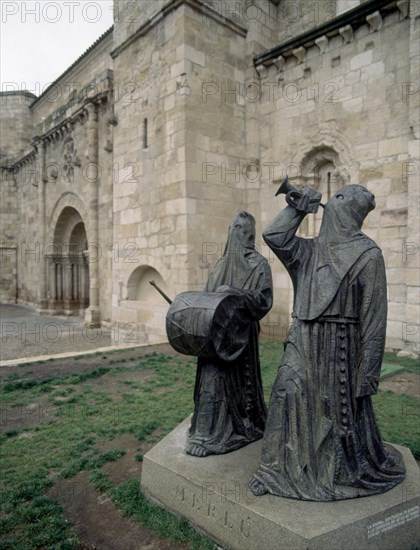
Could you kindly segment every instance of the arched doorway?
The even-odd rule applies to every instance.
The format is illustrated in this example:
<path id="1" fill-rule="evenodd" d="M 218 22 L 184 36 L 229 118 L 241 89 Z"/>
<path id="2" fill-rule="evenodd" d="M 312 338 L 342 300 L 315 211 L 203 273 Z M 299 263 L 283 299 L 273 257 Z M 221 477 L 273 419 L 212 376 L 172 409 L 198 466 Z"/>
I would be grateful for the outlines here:
<path id="1" fill-rule="evenodd" d="M 58 311 L 68 314 L 81 314 L 89 305 L 89 266 L 87 253 L 88 245 L 87 237 L 84 223 L 78 211 L 72 207 L 65 207 L 60 214 L 55 227 L 52 248 L 52 253 L 47 256 L 48 264 L 48 288 L 49 308 Z"/>

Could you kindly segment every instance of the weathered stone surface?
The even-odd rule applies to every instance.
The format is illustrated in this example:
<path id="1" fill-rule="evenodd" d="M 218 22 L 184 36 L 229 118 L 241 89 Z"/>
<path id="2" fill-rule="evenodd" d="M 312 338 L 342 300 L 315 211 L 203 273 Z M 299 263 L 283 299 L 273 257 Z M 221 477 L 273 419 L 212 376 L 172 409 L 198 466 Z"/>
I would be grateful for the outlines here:
<path id="1" fill-rule="evenodd" d="M 306 502 L 267 495 L 256 498 L 247 487 L 247 483 L 257 467 L 261 450 L 261 440 L 232 453 L 200 459 L 186 455 L 184 450 L 187 430 L 190 422 L 188 418 L 144 456 L 141 484 L 146 495 L 172 512 L 182 516 L 226 549 L 269 550 L 293 549 L 298 550 L 352 550 L 357 547 L 366 550 L 409 550 L 418 543 L 419 527 L 419 469 L 410 451 L 404 447 L 395 446 L 403 455 L 407 470 L 406 480 L 394 489 L 381 495 L 344 501 L 326 503 Z"/>
<path id="2" fill-rule="evenodd" d="M 347 182 L 363 184 L 376 195 L 378 208 L 395 213 L 373 216 L 367 229 L 387 254 L 388 240 L 397 238 L 418 244 L 419 211 L 416 198 L 419 192 L 419 35 L 418 13 L 402 1 L 380 12 L 383 24 L 370 33 L 368 22 L 345 33 L 349 41 L 338 34 L 318 37 L 313 45 L 305 44 L 305 54 L 298 48 L 299 65 L 291 51 L 274 58 L 261 80 L 254 66 L 253 57 L 362 4 L 356 0 L 329 2 L 259 2 L 249 6 L 237 0 L 210 2 L 167 0 L 141 1 L 115 0 L 115 27 L 38 99 L 26 92 L 0 94 L 1 161 L 12 157 L 17 166 L 2 177 L 0 229 L 2 246 L 18 245 L 18 279 L 12 275 L 12 263 L 7 261 L 4 283 L 14 289 L 2 291 L 5 298 L 38 305 L 41 273 L 40 253 L 26 254 L 25 250 L 48 247 L 63 232 L 57 221 L 64 208 L 74 208 L 80 215 L 88 241 L 100 247 L 98 269 L 100 317 L 106 322 L 123 323 L 132 318 L 119 303 L 135 270 L 152 266 L 162 277 L 169 295 L 202 287 L 214 263 L 204 266 L 200 256 L 204 245 L 223 242 L 223 228 L 239 209 L 249 210 L 257 219 L 257 230 L 280 210 L 283 202 L 273 199 L 274 180 L 281 180 L 288 173 L 291 182 L 314 186 L 326 196 L 329 172 L 331 193 Z M 98 103 L 97 159 L 100 170 L 97 205 L 88 198 L 90 184 L 88 134 L 85 101 L 93 99 Z M 291 307 L 291 288 L 281 274 L 283 268 L 273 265 L 277 297 L 267 322 L 288 324 Z M 64 144 L 71 135 L 80 165 L 73 165 L 73 182 L 65 180 Z M 413 285 L 413 276 L 406 267 L 419 257 L 410 253 L 407 261 L 387 266 L 407 274 L 401 286 Z M 31 143 L 36 134 L 44 141 L 46 174 L 42 174 L 41 147 L 35 150 Z M 45 227 L 41 228 L 42 208 L 39 180 L 45 175 Z M 146 333 L 149 302 L 136 303 Z M 317 213 L 304 236 L 315 236 L 322 215 Z M 91 233 L 92 212 L 97 208 L 98 239 Z M 419 343 L 399 341 L 398 347 L 420 351 Z M 150 224 L 150 220 L 160 221 L 160 233 Z M 131 256 L 121 256 L 120 251 L 131 251 Z M 407 208 L 407 215 L 396 213 Z"/>

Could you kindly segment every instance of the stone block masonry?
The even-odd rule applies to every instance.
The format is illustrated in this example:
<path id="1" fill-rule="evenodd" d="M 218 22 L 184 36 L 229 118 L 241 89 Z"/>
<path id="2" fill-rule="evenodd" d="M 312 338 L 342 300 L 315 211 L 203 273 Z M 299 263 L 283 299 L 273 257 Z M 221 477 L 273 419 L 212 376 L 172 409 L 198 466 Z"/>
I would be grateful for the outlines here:
<path id="1" fill-rule="evenodd" d="M 26 91 L 0 93 L 1 241 L 4 251 L 1 299 L 32 304 L 43 310 L 83 312 L 88 322 L 138 323 L 146 340 L 166 337 L 159 306 L 144 289 L 151 272 L 169 295 L 203 288 L 212 267 L 221 254 L 228 224 L 238 210 L 248 210 L 256 217 L 258 249 L 271 260 L 258 234 L 285 204 L 273 195 L 287 172 L 293 185 L 317 187 L 325 198 L 346 183 L 361 183 L 375 193 L 378 208 L 370 214 L 363 230 L 383 248 L 388 276 L 389 317 L 387 347 L 419 354 L 420 317 L 417 293 L 419 282 L 419 96 L 419 14 L 416 1 L 308 2 L 290 0 L 244 3 L 233 0 L 144 0 L 140 2 L 114 1 L 115 25 L 38 98 Z M 276 302 L 261 328 L 266 335 L 282 338 L 289 324 L 293 295 L 289 278 L 278 262 L 272 262 Z M 321 212 L 304 222 L 302 236 L 315 237 L 321 222 Z"/>

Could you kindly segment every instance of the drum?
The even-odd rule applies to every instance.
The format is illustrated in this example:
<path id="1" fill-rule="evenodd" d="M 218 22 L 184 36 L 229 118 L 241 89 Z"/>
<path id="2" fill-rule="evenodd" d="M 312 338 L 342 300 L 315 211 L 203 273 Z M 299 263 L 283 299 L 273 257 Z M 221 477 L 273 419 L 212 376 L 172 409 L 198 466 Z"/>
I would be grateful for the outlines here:
<path id="1" fill-rule="evenodd" d="M 166 318 L 166 330 L 169 342 L 176 351 L 185 354 L 199 357 L 219 359 L 226 361 L 233 361 L 242 353 L 248 343 L 252 322 L 245 307 L 244 298 L 240 295 L 210 292 L 185 292 L 178 294 L 170 306 Z"/>

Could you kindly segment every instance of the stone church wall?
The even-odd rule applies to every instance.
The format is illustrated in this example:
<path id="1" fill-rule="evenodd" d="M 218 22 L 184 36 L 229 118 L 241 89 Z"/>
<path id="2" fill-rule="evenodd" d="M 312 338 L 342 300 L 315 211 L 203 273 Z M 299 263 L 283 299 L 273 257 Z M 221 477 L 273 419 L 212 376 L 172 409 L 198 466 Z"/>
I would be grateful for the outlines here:
<path id="1" fill-rule="evenodd" d="M 223 19 L 224 12 L 211 11 L 188 2 L 169 12 L 163 20 L 151 15 L 151 25 L 141 37 L 126 46 L 119 44 L 113 52 L 115 81 L 127 82 L 132 74 L 138 101 L 120 101 L 115 103 L 115 112 L 118 122 L 115 132 L 115 165 L 120 174 L 114 186 L 115 241 L 121 252 L 126 247 L 138 252 L 138 257 L 123 257 L 114 264 L 114 287 L 113 296 L 114 318 L 138 323 L 140 328 L 151 321 L 148 309 L 153 308 L 157 316 L 154 322 L 163 326 L 166 306 L 159 310 L 162 298 L 143 284 L 143 296 L 138 296 L 138 309 L 128 297 L 130 284 L 138 270 L 153 268 L 161 276 L 166 292 L 172 296 L 181 291 L 204 289 L 211 268 L 222 253 L 229 223 L 238 210 L 247 208 L 247 183 L 241 170 L 246 166 L 246 102 L 237 98 L 245 84 L 247 65 L 252 66 L 252 56 L 247 54 L 246 31 L 239 13 L 229 21 Z M 255 33 L 254 40 L 273 45 L 266 36 Z M 148 145 L 143 147 L 144 119 L 147 119 Z M 116 41 L 122 35 L 116 22 Z M 230 9 L 237 8 L 238 3 L 231 3 Z"/>
<path id="2" fill-rule="evenodd" d="M 30 106 L 35 98 L 34 94 L 23 91 L 21 92 L 2 92 L 0 100 L 0 161 L 5 162 L 11 160 L 25 152 L 31 145 L 33 126 L 33 117 Z"/>
<path id="3" fill-rule="evenodd" d="M 249 1 L 147 0 L 141 2 L 115 1 L 115 27 L 104 35 L 37 100 L 29 92 L 0 94 L 2 183 L 1 252 L 4 257 L 1 300 L 34 304 L 41 309 L 72 312 L 67 295 L 77 273 L 83 287 L 78 305 L 90 324 L 117 324 L 120 335 L 127 333 L 130 343 L 152 342 L 164 339 L 165 301 L 148 283 L 154 279 L 171 298 L 181 291 L 202 289 L 215 262 L 222 256 L 230 219 L 240 210 L 248 210 L 257 220 L 256 246 L 273 268 L 275 300 L 273 309 L 262 323 L 263 335 L 284 338 L 290 321 L 293 295 L 288 275 L 260 238 L 263 227 L 284 207 L 284 197 L 273 197 L 286 172 L 294 186 L 317 186 L 325 198 L 347 182 L 364 184 L 377 196 L 377 209 L 368 216 L 365 231 L 384 249 L 389 290 L 388 348 L 419 351 L 418 236 L 419 165 L 419 13 L 414 2 L 388 3 L 383 10 L 359 18 L 356 24 L 334 29 L 263 61 L 261 55 L 345 14 L 368 1 L 342 0 L 327 3 L 285 0 Z M 303 223 L 300 234 L 313 238 L 323 218 L 320 212 Z M 72 241 L 78 245 L 77 259 L 68 252 Z"/>
<path id="4" fill-rule="evenodd" d="M 295 185 L 320 185 L 326 199 L 326 184 L 316 180 L 316 170 L 332 160 L 332 193 L 344 183 L 361 183 L 376 195 L 377 208 L 367 217 L 363 230 L 383 248 L 387 271 L 389 302 L 387 347 L 399 349 L 402 341 L 418 349 L 418 296 L 415 292 L 414 273 L 408 266 L 418 261 L 418 239 L 409 225 L 419 223 L 418 211 L 413 203 L 419 195 L 410 182 L 418 170 L 418 131 L 413 134 L 411 119 L 418 100 L 413 92 L 413 57 L 410 53 L 418 35 L 418 18 L 404 18 L 395 10 L 383 19 L 382 26 L 377 32 L 367 23 L 359 27 L 349 39 L 339 35 L 330 39 L 324 53 L 317 45 L 307 48 L 301 60 L 291 54 L 280 72 L 273 64 L 264 72 L 261 81 L 263 93 L 260 109 L 261 162 L 264 167 L 273 162 L 273 178 L 266 177 L 261 190 L 261 217 L 263 226 L 285 205 L 284 198 L 272 198 L 286 172 Z M 288 276 L 275 262 L 273 266 L 277 302 L 291 293 Z M 286 310 L 291 308 L 290 297 L 280 310 L 274 307 L 269 319 L 283 334 Z"/>
<path id="5" fill-rule="evenodd" d="M 13 206 L 2 219 L 2 239 L 6 238 L 5 246 L 12 240 L 16 250 L 15 257 L 10 247 L 4 250 L 8 262 L 4 265 L 7 281 L 1 288 L 9 288 L 8 301 L 37 305 L 40 301 L 40 284 L 41 264 L 48 264 L 51 254 L 60 255 L 68 244 L 60 233 L 66 229 L 56 224 L 63 210 L 71 208 L 78 212 L 85 227 L 91 251 L 97 258 L 100 287 L 99 291 L 103 322 L 111 319 L 110 295 L 111 290 L 112 232 L 112 178 L 113 161 L 112 150 L 113 104 L 107 100 L 113 98 L 110 50 L 113 35 L 109 33 L 105 38 L 60 78 L 37 100 L 30 94 L 2 94 L 1 101 L 2 129 L 8 155 L 15 154 L 8 164 L 13 166 L 12 171 L 4 170 L 5 180 L 2 184 L 2 209 Z M 90 101 L 103 96 L 97 105 L 98 129 L 97 158 L 94 162 L 98 172 L 98 205 L 91 205 L 92 198 L 89 188 L 91 184 L 87 114 L 84 106 Z M 98 211 L 99 239 L 93 237 L 91 229 L 92 215 L 91 206 Z M 48 280 L 47 294 L 51 300 L 51 276 L 47 265 L 45 276 Z M 10 120 L 18 123 L 18 133 L 12 131 Z M 13 289 L 13 280 L 17 280 L 17 290 Z"/>
<path id="6" fill-rule="evenodd" d="M 0 244 L 0 302 L 5 303 L 15 303 L 17 290 L 17 232 L 19 225 L 18 209 L 16 199 L 16 184 L 11 174 L 1 168 L 0 173 Z"/>
<path id="7" fill-rule="evenodd" d="M 240 167 L 246 155 L 246 114 L 245 103 L 237 100 L 239 86 L 244 87 L 246 70 L 246 40 L 244 27 L 237 25 L 226 26 L 205 13 L 186 7 L 185 18 L 185 42 L 173 71 L 181 85 L 179 89 L 186 114 L 186 137 L 183 152 L 186 162 L 186 194 L 191 212 L 187 220 L 187 236 L 189 248 L 188 266 L 185 275 L 184 285 L 200 291 L 204 288 L 213 265 L 222 255 L 229 223 L 238 210 L 247 210 L 246 188 Z"/>
<path id="8" fill-rule="evenodd" d="M 121 43 L 113 52 L 115 81 L 130 87 L 130 92 L 114 103 L 115 115 L 118 122 L 114 130 L 114 183 L 113 187 L 114 231 L 113 287 L 112 294 L 113 318 L 119 322 L 131 323 L 138 331 L 143 342 L 164 338 L 162 331 L 167 306 L 161 297 L 143 279 L 152 271 L 170 296 L 183 289 L 182 269 L 187 261 L 186 233 L 188 200 L 185 196 L 185 164 L 182 149 L 185 138 L 185 117 L 182 107 L 182 97 L 176 96 L 176 77 L 170 72 L 183 41 L 183 12 L 181 7 L 150 27 L 145 34 L 121 48 Z M 141 294 L 129 295 L 128 289 L 135 280 L 139 282 Z M 119 39 L 119 24 L 116 22 L 116 44 Z"/>
<path id="9" fill-rule="evenodd" d="M 15 227 L 17 258 L 16 266 L 17 274 L 17 298 L 19 303 L 32 304 L 37 303 L 37 293 L 39 276 L 38 271 L 39 262 L 42 261 L 42 245 L 39 239 L 39 219 L 37 209 L 37 187 L 39 180 L 35 155 L 32 154 L 13 174 L 16 195 L 18 207 L 18 222 Z"/>

